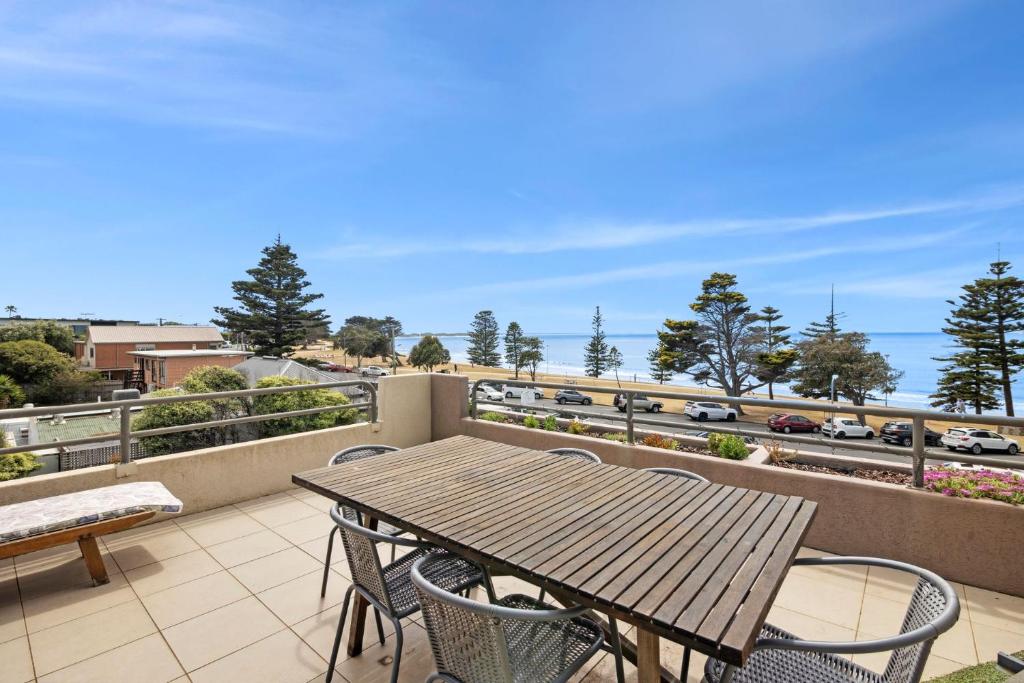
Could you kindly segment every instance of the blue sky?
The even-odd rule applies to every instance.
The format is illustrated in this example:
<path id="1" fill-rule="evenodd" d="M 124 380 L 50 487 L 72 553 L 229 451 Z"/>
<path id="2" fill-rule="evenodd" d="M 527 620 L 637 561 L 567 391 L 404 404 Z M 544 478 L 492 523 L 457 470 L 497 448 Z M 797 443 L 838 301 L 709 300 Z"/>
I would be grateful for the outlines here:
<path id="1" fill-rule="evenodd" d="M 795 327 L 826 313 L 831 282 L 849 327 L 869 331 L 936 331 L 959 284 L 981 274 L 1001 243 L 1003 256 L 1024 265 L 1024 5 L 1016 2 L 878 1 L 596 3 L 10 2 L 0 4 L 0 227 L 3 237 L 0 297 L 28 316 L 80 315 L 205 322 L 277 233 L 294 246 L 336 322 L 352 314 L 397 315 L 411 331 L 461 331 L 482 307 L 535 332 L 586 331 L 594 305 L 602 305 L 611 332 L 650 332 L 666 317 L 684 317 L 703 277 L 712 270 L 735 272 L 754 305 L 775 304 Z"/>

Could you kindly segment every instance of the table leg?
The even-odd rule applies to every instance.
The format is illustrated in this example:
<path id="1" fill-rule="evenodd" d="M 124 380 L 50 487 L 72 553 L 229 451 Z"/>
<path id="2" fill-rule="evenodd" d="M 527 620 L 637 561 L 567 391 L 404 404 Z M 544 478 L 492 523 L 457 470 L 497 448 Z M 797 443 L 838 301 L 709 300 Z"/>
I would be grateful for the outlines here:
<path id="1" fill-rule="evenodd" d="M 358 592 L 354 591 L 354 596 L 352 619 L 347 648 L 348 656 L 357 656 L 361 654 L 363 645 L 363 638 L 366 620 L 366 614 L 369 604 Z M 371 518 L 367 519 L 364 515 L 364 525 L 372 530 L 377 530 L 378 526 L 378 520 Z"/>
<path id="2" fill-rule="evenodd" d="M 660 650 L 660 636 L 638 627 L 636 648 L 637 656 L 637 683 L 660 683 L 661 679 Z"/>

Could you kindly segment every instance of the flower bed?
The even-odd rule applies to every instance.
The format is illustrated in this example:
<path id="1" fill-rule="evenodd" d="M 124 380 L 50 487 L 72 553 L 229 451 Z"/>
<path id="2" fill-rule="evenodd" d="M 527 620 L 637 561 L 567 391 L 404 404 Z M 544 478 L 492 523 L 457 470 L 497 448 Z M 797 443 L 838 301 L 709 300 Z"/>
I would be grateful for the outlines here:
<path id="1" fill-rule="evenodd" d="M 996 472 L 989 470 L 962 470 L 938 467 L 925 472 L 925 488 L 948 496 L 970 498 L 985 498 L 1017 505 L 1024 504 L 1024 477 L 1008 472 Z"/>
<path id="2" fill-rule="evenodd" d="M 771 466 L 832 475 L 866 479 L 882 482 L 908 486 L 912 484 L 912 476 L 907 473 L 886 469 L 862 468 L 863 467 L 849 468 L 833 467 L 822 465 L 812 464 L 789 460 L 770 462 Z"/>

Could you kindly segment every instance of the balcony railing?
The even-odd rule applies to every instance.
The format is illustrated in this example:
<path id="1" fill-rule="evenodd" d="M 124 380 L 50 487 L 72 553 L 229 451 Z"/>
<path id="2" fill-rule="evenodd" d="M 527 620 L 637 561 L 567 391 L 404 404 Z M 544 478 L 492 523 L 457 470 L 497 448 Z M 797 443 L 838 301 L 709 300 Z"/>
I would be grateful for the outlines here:
<path id="1" fill-rule="evenodd" d="M 366 413 L 368 422 L 377 422 L 378 403 L 376 387 L 371 382 L 360 380 L 343 381 L 242 390 L 130 399 L 109 401 L 98 404 L 76 404 L 0 410 L 0 420 L 61 415 L 100 410 L 120 411 L 118 436 L 121 462 L 131 462 L 131 440 L 183 432 L 187 432 L 280 419 L 310 416 L 330 412 L 357 410 Z M 361 387 L 366 393 L 367 399 L 346 404 L 255 415 L 248 415 L 211 421 L 132 431 L 131 426 L 131 408 L 172 403 L 223 400 L 304 391 L 340 388 L 342 387 Z M 57 441 L 0 447 L 0 455 L 91 444 L 112 441 L 111 433 Z"/>
<path id="2" fill-rule="evenodd" d="M 721 396 L 682 391 L 642 390 L 574 384 L 486 378 L 474 381 L 471 390 L 471 416 L 476 420 L 479 405 L 508 406 L 503 402 L 476 398 L 479 385 L 526 387 L 561 390 L 569 389 L 581 392 L 625 395 L 626 409 L 624 414 L 608 414 L 573 408 L 570 413 L 583 417 L 624 422 L 627 442 L 633 445 L 635 425 L 671 428 L 680 428 L 679 422 L 649 417 L 639 417 L 634 414 L 634 398 L 639 395 L 655 398 L 702 402 L 712 401 L 733 406 L 765 407 L 782 412 L 802 411 L 893 418 L 912 423 L 912 445 L 910 451 L 874 442 L 858 443 L 843 439 L 841 447 L 853 450 L 894 455 L 912 459 L 914 487 L 923 487 L 925 466 L 928 455 L 925 449 L 925 421 L 932 420 L 969 424 L 1024 427 L 1024 418 L 993 415 L 974 415 L 885 406 L 855 406 L 839 403 Z M 1022 469 L 1024 459 L 969 455 L 956 451 L 943 456 L 944 460 L 967 464 Z M 758 438 L 764 438 L 765 433 L 754 430 L 700 422 L 701 430 Z M 772 433 L 772 439 L 800 444 L 821 445 L 822 439 L 794 434 Z M 549 411 L 568 412 L 560 406 Z"/>

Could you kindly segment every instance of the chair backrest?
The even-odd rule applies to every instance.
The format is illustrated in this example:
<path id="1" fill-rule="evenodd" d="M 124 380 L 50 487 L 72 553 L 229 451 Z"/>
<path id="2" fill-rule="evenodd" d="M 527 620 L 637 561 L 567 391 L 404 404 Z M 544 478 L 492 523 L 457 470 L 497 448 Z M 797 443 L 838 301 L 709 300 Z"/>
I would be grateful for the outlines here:
<path id="1" fill-rule="evenodd" d="M 944 631 L 951 627 L 959 615 L 958 602 L 952 588 L 944 580 L 934 581 L 926 575 L 921 575 L 907 610 L 900 632 L 905 634 L 930 625 L 935 628 L 935 636 L 927 640 L 894 649 L 882 678 L 887 683 L 916 683 L 920 680 L 934 640 Z M 956 609 L 950 610 L 951 604 L 956 604 Z M 950 621 L 949 617 L 951 611 L 954 615 Z"/>
<path id="2" fill-rule="evenodd" d="M 327 465 L 332 466 L 343 463 L 350 462 L 386 453 L 401 450 L 395 447 L 386 445 L 359 445 L 342 450 L 333 455 L 329 460 Z"/>
<path id="3" fill-rule="evenodd" d="M 578 448 L 557 448 L 546 451 L 549 453 L 563 456 L 594 463 L 603 463 L 599 456 L 587 450 Z"/>
<path id="4" fill-rule="evenodd" d="M 392 611 L 392 604 L 375 543 L 376 541 L 393 542 L 391 538 L 373 531 L 362 526 L 348 517 L 349 509 L 337 504 L 330 510 L 330 516 L 338 526 L 353 582 L 369 593 L 383 605 L 388 612 Z"/>
<path id="5" fill-rule="evenodd" d="M 685 470 L 675 468 L 659 467 L 655 467 L 653 468 L 645 468 L 645 471 L 674 476 L 706 483 L 709 483 L 709 480 L 698 474 Z"/>
<path id="6" fill-rule="evenodd" d="M 515 677 L 519 680 L 564 680 L 559 674 L 573 664 L 590 657 L 603 641 L 598 627 L 590 622 L 576 619 L 587 610 L 582 606 L 565 609 L 536 609 L 537 602 L 523 596 L 509 596 L 502 602 L 516 604 L 519 597 L 527 609 L 478 602 L 449 593 L 430 581 L 430 565 L 440 560 L 429 555 L 415 562 L 411 570 L 411 579 L 420 604 L 438 672 L 465 682 L 511 683 Z M 557 623 L 559 628 L 551 630 L 551 638 L 549 642 L 537 643 L 531 652 L 516 652 L 515 667 L 509 648 L 509 638 L 541 622 Z M 568 632 L 582 630 L 592 639 L 565 637 Z"/>

